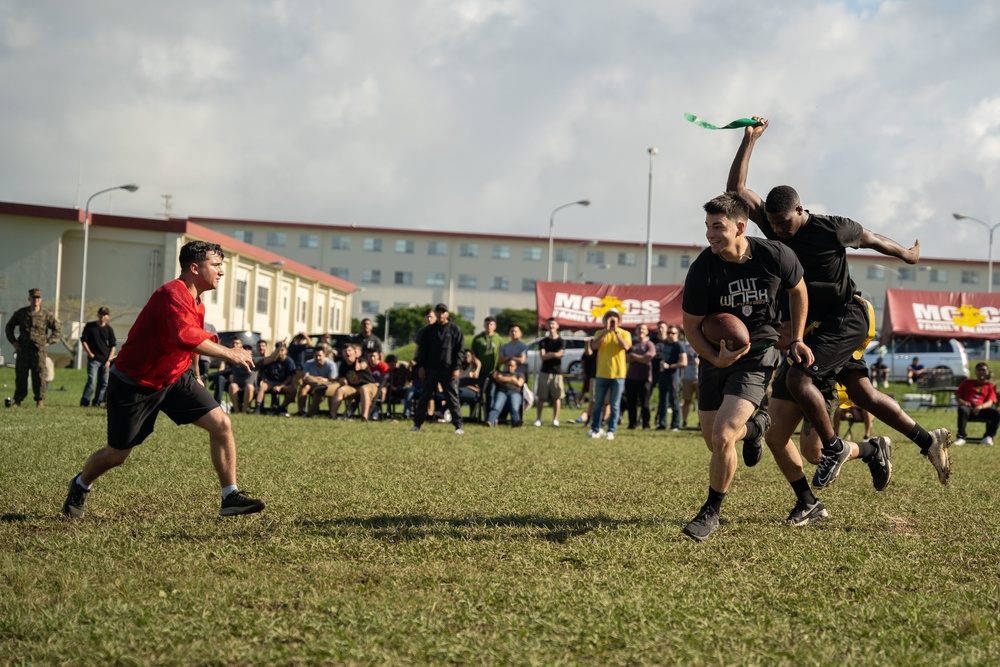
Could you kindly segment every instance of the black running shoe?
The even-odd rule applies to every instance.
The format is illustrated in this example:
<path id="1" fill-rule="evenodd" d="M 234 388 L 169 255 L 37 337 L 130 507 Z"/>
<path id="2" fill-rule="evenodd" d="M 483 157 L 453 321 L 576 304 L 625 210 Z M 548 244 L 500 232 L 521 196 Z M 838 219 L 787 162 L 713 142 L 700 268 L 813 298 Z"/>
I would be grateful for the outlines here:
<path id="1" fill-rule="evenodd" d="M 262 511 L 265 507 L 265 503 L 261 500 L 253 498 L 244 491 L 238 490 L 229 494 L 222 500 L 220 512 L 221 516 L 229 516 L 256 513 Z"/>
<path id="2" fill-rule="evenodd" d="M 797 527 L 810 525 L 824 518 L 828 517 L 828 513 L 820 500 L 816 499 L 812 504 L 799 500 L 796 504 L 785 521 L 786 524 Z"/>
<path id="3" fill-rule="evenodd" d="M 84 508 L 86 500 L 86 496 L 90 491 L 83 488 L 77 481 L 77 474 L 70 480 L 68 493 L 63 505 L 62 510 L 63 514 L 72 518 L 82 518 L 84 515 Z"/>
<path id="4" fill-rule="evenodd" d="M 825 453 L 817 466 L 812 482 L 812 486 L 817 489 L 822 489 L 832 484 L 837 478 L 844 463 L 846 463 L 850 455 L 850 447 L 842 440 L 838 438 L 837 442 L 840 447 L 839 451 L 830 454 Z"/>
<path id="5" fill-rule="evenodd" d="M 759 430 L 759 435 L 752 440 L 746 439 L 743 442 L 743 456 L 746 467 L 753 467 L 760 461 L 763 456 L 763 452 L 765 439 L 765 434 L 771 423 L 771 419 L 766 411 L 759 410 L 751 417 L 751 421 L 755 423 Z"/>
<path id="6" fill-rule="evenodd" d="M 891 478 L 892 472 L 892 447 L 890 439 L 886 437 L 871 438 L 870 442 L 876 449 L 875 453 L 864 460 L 868 465 L 871 472 L 873 484 L 876 491 L 881 491 L 887 486 Z"/>
<path id="7" fill-rule="evenodd" d="M 697 541 L 703 541 L 709 537 L 719 526 L 719 513 L 713 508 L 707 505 L 702 507 L 697 516 L 683 529 L 683 533 Z"/>

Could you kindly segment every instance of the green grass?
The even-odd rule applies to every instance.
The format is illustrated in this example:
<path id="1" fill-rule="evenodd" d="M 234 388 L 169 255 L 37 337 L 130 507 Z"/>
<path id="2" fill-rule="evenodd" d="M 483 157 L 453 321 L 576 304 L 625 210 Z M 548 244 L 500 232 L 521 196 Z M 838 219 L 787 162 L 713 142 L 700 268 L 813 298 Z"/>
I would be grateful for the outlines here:
<path id="1" fill-rule="evenodd" d="M 405 422 L 373 424 L 236 416 L 241 486 L 269 502 L 262 515 L 225 519 L 218 516 L 218 492 L 203 431 L 161 418 L 156 433 L 121 467 L 97 481 L 84 520 L 72 522 L 58 516 L 67 483 L 89 453 L 104 444 L 104 413 L 76 407 L 82 385 L 80 372 L 60 370 L 44 409 L 0 410 L 0 664 L 411 664 L 976 665 L 993 663 L 1000 654 L 1000 533 L 998 448 L 968 446 L 955 450 L 952 484 L 943 488 L 914 446 L 897 437 L 894 480 L 883 494 L 874 492 L 864 464 L 848 464 L 836 485 L 820 494 L 832 517 L 812 527 L 794 530 L 781 524 L 795 500 L 769 456 L 754 469 L 741 468 L 723 508 L 724 525 L 709 541 L 697 545 L 679 532 L 705 499 L 708 453 L 697 434 L 622 432 L 614 443 L 586 440 L 581 427 L 493 429 L 470 425 L 464 438 L 434 424 L 413 435 Z M 926 427 L 953 426 L 953 412 L 918 412 Z M 0 380 L 12 394 L 13 372 L 4 368 Z"/>

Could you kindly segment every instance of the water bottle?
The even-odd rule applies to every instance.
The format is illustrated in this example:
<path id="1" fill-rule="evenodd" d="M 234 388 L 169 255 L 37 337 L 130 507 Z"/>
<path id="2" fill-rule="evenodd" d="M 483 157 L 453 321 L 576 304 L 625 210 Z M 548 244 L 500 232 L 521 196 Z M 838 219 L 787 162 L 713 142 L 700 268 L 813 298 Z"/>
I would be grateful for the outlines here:
<path id="1" fill-rule="evenodd" d="M 12 400 L 10 397 L 6 397 L 4 403 L 5 403 L 5 407 L 10 408 L 12 404 Z"/>

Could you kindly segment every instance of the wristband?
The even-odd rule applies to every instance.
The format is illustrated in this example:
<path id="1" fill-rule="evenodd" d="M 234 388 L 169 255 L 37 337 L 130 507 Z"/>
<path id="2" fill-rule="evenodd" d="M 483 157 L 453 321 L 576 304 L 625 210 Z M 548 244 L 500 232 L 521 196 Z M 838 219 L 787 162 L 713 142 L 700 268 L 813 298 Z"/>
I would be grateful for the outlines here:
<path id="1" fill-rule="evenodd" d="M 791 341 L 790 341 L 789 345 L 797 343 L 803 343 L 803 339 L 799 338 L 798 338 Z"/>

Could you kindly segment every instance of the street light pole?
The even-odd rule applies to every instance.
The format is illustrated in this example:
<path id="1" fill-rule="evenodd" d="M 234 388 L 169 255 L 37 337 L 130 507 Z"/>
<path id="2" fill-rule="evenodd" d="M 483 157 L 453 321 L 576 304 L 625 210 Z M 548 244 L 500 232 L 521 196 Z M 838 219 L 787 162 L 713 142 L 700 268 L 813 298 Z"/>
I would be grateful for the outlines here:
<path id="1" fill-rule="evenodd" d="M 89 238 L 90 216 L 89 209 L 91 201 L 99 195 L 121 189 L 130 192 L 136 192 L 140 187 L 135 184 L 127 184 L 104 189 L 93 194 L 87 199 L 84 215 L 84 236 L 79 316 L 79 336 L 77 347 L 76 369 L 82 368 L 83 351 L 82 336 L 85 319 L 85 302 Z"/>
<path id="2" fill-rule="evenodd" d="M 653 169 L 653 157 L 658 153 L 658 149 L 654 147 L 649 147 L 647 151 L 649 155 L 649 168 L 648 187 L 647 210 L 646 260 L 645 285 L 651 285 L 652 263 L 651 219 L 651 205 L 652 191 Z"/>
<path id="3" fill-rule="evenodd" d="M 991 226 L 988 223 L 976 218 L 958 213 L 952 213 L 953 217 L 957 220 L 971 220 L 980 224 L 988 230 L 989 234 L 988 259 L 988 275 L 987 283 L 988 293 L 992 293 L 993 287 L 993 243 L 994 231 L 1000 226 L 1000 222 Z M 985 344 L 985 360 L 989 362 L 990 356 L 990 342 L 988 339 Z"/>
<path id="4" fill-rule="evenodd" d="M 550 216 L 549 234 L 548 243 L 548 252 L 547 271 L 546 278 L 547 282 L 552 282 L 553 264 L 554 230 L 554 216 L 556 212 L 564 208 L 577 205 L 588 206 L 591 204 L 590 200 L 579 200 L 579 201 L 568 203 L 560 206 L 553 210 Z"/>

